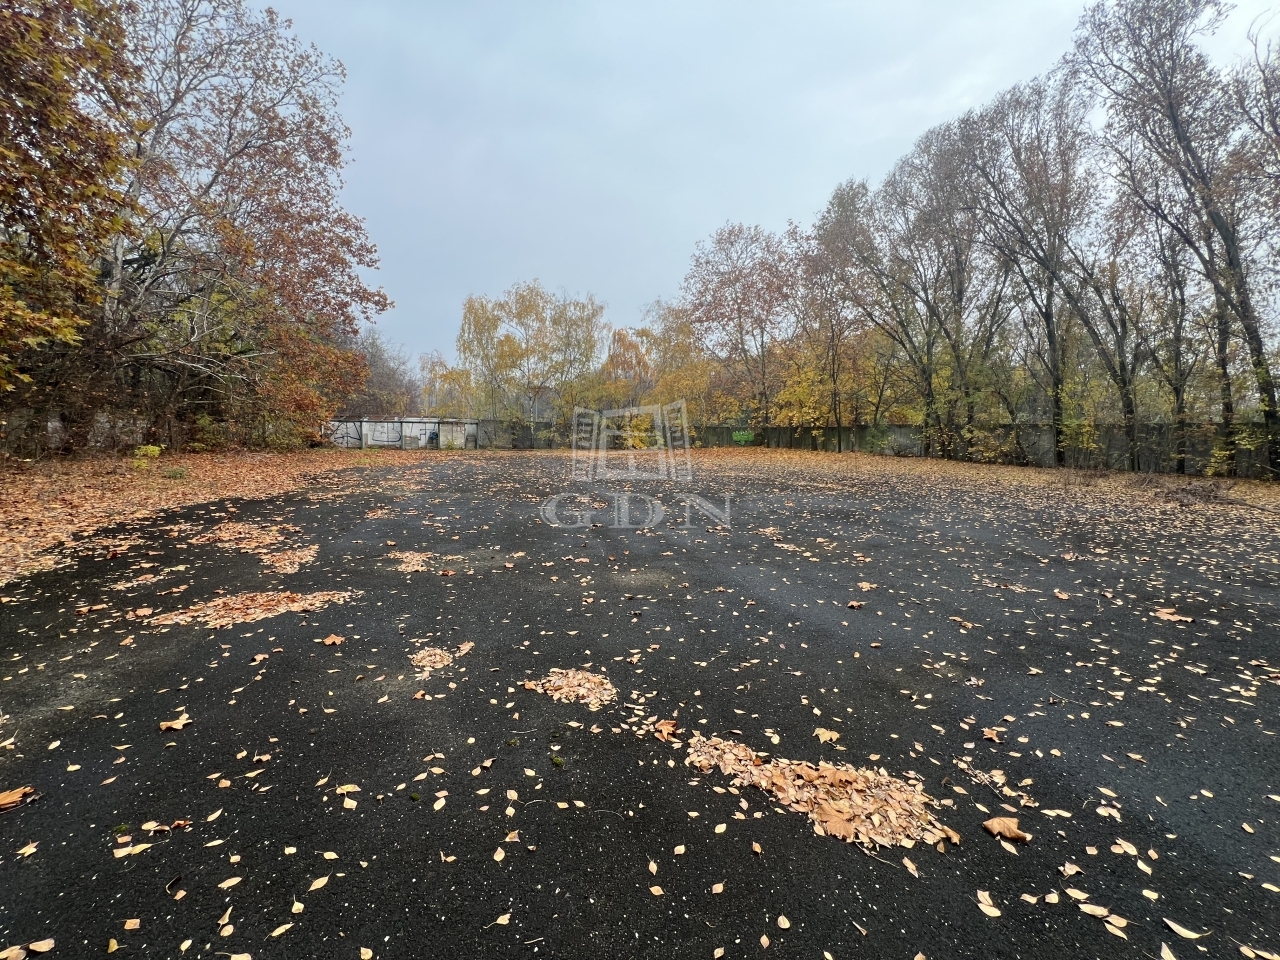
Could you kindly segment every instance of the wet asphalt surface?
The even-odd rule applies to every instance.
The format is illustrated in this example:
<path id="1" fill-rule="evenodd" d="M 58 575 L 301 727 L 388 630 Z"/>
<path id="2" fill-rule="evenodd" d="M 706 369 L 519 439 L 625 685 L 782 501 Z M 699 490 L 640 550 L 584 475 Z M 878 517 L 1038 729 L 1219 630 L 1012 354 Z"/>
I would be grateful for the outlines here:
<path id="1" fill-rule="evenodd" d="M 620 517 L 622 483 L 574 484 L 560 455 L 443 454 L 418 466 L 345 472 L 281 498 L 207 503 L 105 531 L 69 550 L 64 566 L 0 587 L 0 791 L 29 783 L 41 797 L 0 817 L 0 946 L 54 938 L 53 956 L 101 956 L 114 940 L 124 956 L 415 957 L 770 957 L 1128 957 L 1237 955 L 1239 944 L 1280 952 L 1280 877 L 1280 585 L 1279 519 L 1243 509 L 1181 504 L 1144 492 L 1123 499 L 1071 485 L 1018 486 L 986 475 L 972 482 L 836 467 L 807 474 L 800 459 L 756 451 L 757 460 L 696 459 L 693 484 L 633 481 L 629 490 L 661 501 L 666 516 L 646 530 L 650 502 L 634 496 Z M 761 793 L 684 765 L 684 749 L 633 733 L 630 720 L 657 716 L 783 757 L 878 766 L 899 777 L 919 776 L 961 844 L 876 853 L 814 834 L 812 822 Z M 221 629 L 151 626 L 133 610 L 171 611 L 225 594 L 278 590 L 359 592 L 344 603 Z M 294 543 L 319 545 L 318 558 L 295 574 L 273 574 L 256 555 L 189 541 L 224 521 L 295 525 Z M 596 713 L 522 688 L 554 666 L 607 672 L 620 698 Z M 1034 837 L 1011 854 L 981 828 L 986 817 L 1009 813 Z M 408 660 L 422 646 L 455 647 L 475 647 L 423 680 Z M 1000 772 L 1037 807 L 974 781 L 955 762 Z M 1076 905 L 1069 887 L 1124 918 L 1123 939 Z M 540 505 L 562 491 L 558 523 L 591 506 L 590 526 L 552 526 Z M 431 551 L 433 570 L 403 573 L 388 553 Z M 988 891 L 1001 916 L 981 912 L 977 891 Z M 157 726 L 185 712 L 192 722 L 176 731 Z M 819 744 L 817 726 L 839 731 L 838 742 Z M 1208 936 L 1185 940 L 1164 919 Z M 148 834 L 144 822 L 191 824 Z M 1161 606 L 1193 622 L 1154 619 Z"/>

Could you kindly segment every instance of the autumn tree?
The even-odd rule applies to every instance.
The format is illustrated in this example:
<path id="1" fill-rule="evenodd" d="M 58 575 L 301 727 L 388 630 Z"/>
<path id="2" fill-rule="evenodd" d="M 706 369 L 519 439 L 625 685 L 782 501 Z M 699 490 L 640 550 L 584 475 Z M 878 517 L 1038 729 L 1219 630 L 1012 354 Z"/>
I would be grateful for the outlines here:
<path id="1" fill-rule="evenodd" d="M 778 237 L 757 226 L 729 224 L 716 231 L 710 241 L 698 244 L 683 285 L 683 296 L 695 331 L 728 363 L 733 366 L 750 392 L 753 421 L 762 428 L 770 425 L 770 398 L 775 386 L 776 373 L 773 367 L 773 352 L 786 320 L 789 292 L 784 245 Z"/>
<path id="2" fill-rule="evenodd" d="M 31 380 L 30 362 L 17 356 L 52 341 L 75 345 L 81 327 L 98 304 L 97 257 L 122 228 L 129 208 L 124 179 L 130 165 L 126 147 L 135 123 L 131 110 L 137 73 L 126 53 L 123 7 L 109 0 L 16 0 L 0 7 L 0 198 L 0 392 Z"/>
<path id="3" fill-rule="evenodd" d="M 87 315 L 80 345 L 30 354 L 32 383 L 19 400 L 37 411 L 36 423 L 57 415 L 77 446 L 102 422 L 141 423 L 155 441 L 181 442 L 183 424 L 204 416 L 226 421 L 239 439 L 278 443 L 309 436 L 359 384 L 364 368 L 352 346 L 361 324 L 389 306 L 385 294 L 366 285 L 360 272 L 378 263 L 362 223 L 340 205 L 341 175 L 349 133 L 337 111 L 342 65 L 298 41 L 274 12 L 255 12 L 242 0 L 139 0 L 125 8 L 123 22 L 129 53 L 141 72 L 132 109 L 133 131 L 124 151 L 131 159 L 125 191 L 132 204 L 124 223 L 99 247 L 100 306 Z"/>

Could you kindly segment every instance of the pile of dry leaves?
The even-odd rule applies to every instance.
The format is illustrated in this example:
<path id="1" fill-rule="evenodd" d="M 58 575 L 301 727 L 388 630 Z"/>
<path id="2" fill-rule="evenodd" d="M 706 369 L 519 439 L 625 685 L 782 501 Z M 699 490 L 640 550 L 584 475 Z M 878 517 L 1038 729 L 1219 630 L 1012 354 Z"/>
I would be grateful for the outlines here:
<path id="1" fill-rule="evenodd" d="M 387 555 L 398 562 L 397 570 L 401 572 L 429 572 L 433 570 L 432 561 L 436 556 L 428 552 L 404 551 L 395 551 Z"/>
<path id="2" fill-rule="evenodd" d="M 910 846 L 917 842 L 934 844 L 948 839 L 958 844 L 959 834 L 934 820 L 931 811 L 936 802 L 924 792 L 921 783 L 901 780 L 879 771 L 822 763 L 816 766 L 807 762 L 778 759 L 767 761 L 744 744 L 715 738 L 708 739 L 695 732 L 690 739 L 686 763 L 706 772 L 717 766 L 737 786 L 754 786 L 771 794 L 792 810 L 808 814 L 819 834 L 833 836 L 872 850 L 877 847 Z"/>
<path id="3" fill-rule="evenodd" d="M 616 699 L 617 691 L 607 677 L 582 670 L 553 668 L 547 677 L 537 680 L 526 680 L 524 688 L 549 695 L 555 700 L 584 703 L 593 711 Z"/>
<path id="4" fill-rule="evenodd" d="M 191 544 L 215 544 L 226 548 L 254 554 L 278 573 L 285 574 L 296 573 L 304 565 L 314 560 L 318 553 L 318 546 L 314 545 L 272 551 L 288 537 L 301 532 L 299 527 L 288 525 L 262 525 L 239 521 L 227 521 L 192 539 Z"/>
<path id="5" fill-rule="evenodd" d="M 156 625 L 187 624 L 198 620 L 211 628 L 216 628 L 273 617 L 286 612 L 303 612 L 319 610 L 331 603 L 341 603 L 355 595 L 352 591 L 322 591 L 309 594 L 282 592 L 246 593 L 221 597 L 211 601 L 196 604 L 186 609 L 153 617 L 148 622 Z"/>
<path id="6" fill-rule="evenodd" d="M 284 574 L 297 573 L 301 567 L 313 561 L 317 557 L 319 546 L 314 544 L 310 546 L 284 550 L 269 554 L 261 555 L 261 559 L 273 568 L 277 573 Z"/>
<path id="7" fill-rule="evenodd" d="M 465 656 L 474 646 L 474 642 L 466 641 L 459 645 L 452 653 L 441 648 L 429 647 L 420 649 L 411 656 L 411 663 L 421 671 L 420 676 L 424 678 L 429 677 L 432 671 L 441 669 L 452 663 L 455 658 Z"/>

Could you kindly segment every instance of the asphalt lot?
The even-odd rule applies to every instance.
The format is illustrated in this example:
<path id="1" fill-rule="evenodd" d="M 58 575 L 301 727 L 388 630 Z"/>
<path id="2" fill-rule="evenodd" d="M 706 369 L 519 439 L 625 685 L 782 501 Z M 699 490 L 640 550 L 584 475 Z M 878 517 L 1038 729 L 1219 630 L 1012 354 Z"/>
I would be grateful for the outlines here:
<path id="1" fill-rule="evenodd" d="M 50 956 L 100 956 L 115 942 L 125 956 L 374 957 L 832 957 L 1160 957 L 1162 942 L 1179 958 L 1280 950 L 1280 515 L 1148 489 L 1081 484 L 1021 471 L 897 466 L 859 457 L 755 452 L 695 457 L 693 482 L 575 483 L 561 454 L 445 453 L 420 465 L 337 474 L 293 495 L 194 506 L 106 530 L 68 550 L 63 566 L 0 587 L 0 791 L 31 784 L 40 798 L 0 815 L 0 947 L 55 939 Z M 870 766 L 922 784 L 961 843 L 867 851 L 814 832 L 814 822 L 762 792 L 686 766 L 684 748 L 635 731 L 635 721 L 654 717 L 734 740 L 781 758 Z M 264 591 L 351 592 L 344 602 L 221 628 L 156 624 L 153 618 L 221 597 Z M 606 673 L 619 698 L 596 712 L 523 688 L 555 667 Z M 269 549 L 207 541 L 228 522 L 276 532 Z M 452 651 L 475 645 L 423 680 L 409 658 L 427 646 Z M 1006 813 L 1033 839 L 1006 848 L 981 825 Z M 264 550 L 315 548 L 315 558 L 284 574 L 263 560 Z M 560 522 L 585 504 L 595 511 L 581 528 L 548 524 L 543 503 L 557 493 Z M 416 554 L 422 570 L 406 573 L 393 554 Z M 1000 916 L 979 908 L 983 890 Z"/>

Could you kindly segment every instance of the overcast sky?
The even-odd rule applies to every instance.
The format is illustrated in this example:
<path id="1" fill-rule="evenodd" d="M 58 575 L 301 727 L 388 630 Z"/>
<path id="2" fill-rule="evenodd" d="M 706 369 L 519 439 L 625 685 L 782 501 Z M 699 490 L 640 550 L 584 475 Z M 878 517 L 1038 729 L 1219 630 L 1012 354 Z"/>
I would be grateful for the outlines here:
<path id="1" fill-rule="evenodd" d="M 422 2 L 418 0 L 275 0 L 300 37 L 341 60 L 349 70 L 342 111 L 354 134 L 345 205 L 364 218 L 381 254 L 382 268 L 374 277 L 397 303 L 378 327 L 415 353 L 437 348 L 451 358 L 462 302 L 470 294 L 498 295 L 516 281 L 538 278 L 548 288 L 601 298 L 613 325 L 637 325 L 646 303 L 676 295 L 695 243 L 728 221 L 755 222 L 777 231 L 790 220 L 809 223 L 837 183 L 852 177 L 878 179 L 924 130 L 1051 66 L 1066 50 L 1083 4 L 1078 0 L 854 0 L 846 2 L 628 2 Z M 1243 0 L 1220 45 L 1224 54 L 1238 51 L 1248 24 L 1271 0 Z"/>

